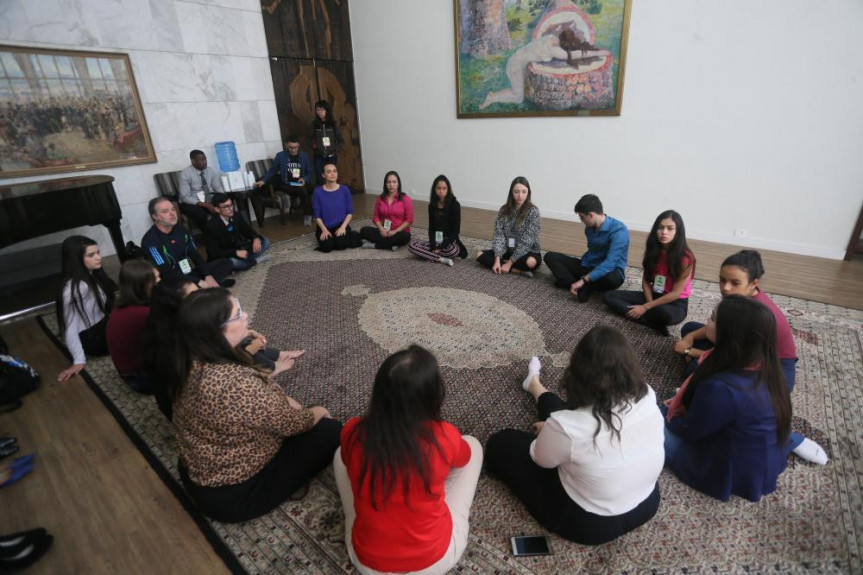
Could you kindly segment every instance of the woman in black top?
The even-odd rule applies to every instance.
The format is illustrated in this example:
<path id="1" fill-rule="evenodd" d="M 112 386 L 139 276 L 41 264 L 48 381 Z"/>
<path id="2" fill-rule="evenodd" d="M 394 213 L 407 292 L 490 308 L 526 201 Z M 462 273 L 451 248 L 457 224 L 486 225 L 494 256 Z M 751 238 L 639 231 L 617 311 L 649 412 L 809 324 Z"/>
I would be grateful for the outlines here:
<path id="1" fill-rule="evenodd" d="M 439 175 L 432 184 L 428 209 L 429 229 L 429 238 L 427 242 L 417 240 L 410 243 L 408 248 L 410 252 L 418 257 L 434 262 L 454 266 L 453 258 L 457 256 L 463 259 L 467 256 L 467 250 L 459 239 L 460 227 L 460 205 L 453 194 L 449 180 L 445 175 Z"/>
<path id="2" fill-rule="evenodd" d="M 324 181 L 322 176 L 325 163 L 337 164 L 337 154 L 340 150 L 343 142 L 337 123 L 334 117 L 330 103 L 323 99 L 315 103 L 315 117 L 312 124 L 312 147 L 314 155 L 316 179 L 319 185 L 323 185 Z"/>

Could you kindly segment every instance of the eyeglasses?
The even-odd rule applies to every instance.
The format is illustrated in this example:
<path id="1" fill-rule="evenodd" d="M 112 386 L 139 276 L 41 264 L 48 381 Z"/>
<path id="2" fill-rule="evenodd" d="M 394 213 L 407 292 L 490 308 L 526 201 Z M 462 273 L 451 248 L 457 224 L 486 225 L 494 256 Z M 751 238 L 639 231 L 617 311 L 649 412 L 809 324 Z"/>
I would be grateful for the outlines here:
<path id="1" fill-rule="evenodd" d="M 236 304 L 238 309 L 237 315 L 230 318 L 220 325 L 224 328 L 228 324 L 248 317 L 248 315 L 243 311 L 239 301 L 235 298 L 232 298 Z"/>
<path id="2" fill-rule="evenodd" d="M 230 203 L 225 205 L 219 206 L 218 207 L 219 210 L 229 210 L 233 211 L 234 210 L 234 206 L 233 203 Z"/>

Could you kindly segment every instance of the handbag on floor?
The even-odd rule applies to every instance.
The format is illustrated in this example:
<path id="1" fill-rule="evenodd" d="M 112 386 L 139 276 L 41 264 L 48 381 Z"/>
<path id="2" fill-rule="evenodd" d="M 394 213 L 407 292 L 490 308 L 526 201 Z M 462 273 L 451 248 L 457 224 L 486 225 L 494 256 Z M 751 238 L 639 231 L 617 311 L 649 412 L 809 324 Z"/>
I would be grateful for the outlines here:
<path id="1" fill-rule="evenodd" d="M 10 404 L 15 402 L 25 395 L 37 389 L 40 383 L 41 376 L 28 364 L 22 360 L 11 355 L 0 354 L 0 404 Z"/>

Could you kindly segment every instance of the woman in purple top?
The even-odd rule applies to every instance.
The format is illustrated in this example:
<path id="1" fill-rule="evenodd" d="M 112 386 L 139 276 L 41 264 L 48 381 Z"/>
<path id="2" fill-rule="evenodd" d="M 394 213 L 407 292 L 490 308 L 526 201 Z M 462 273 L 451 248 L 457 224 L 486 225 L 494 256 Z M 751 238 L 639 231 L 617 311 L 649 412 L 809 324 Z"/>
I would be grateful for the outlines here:
<path id="1" fill-rule="evenodd" d="M 359 234 L 352 231 L 349 225 L 353 216 L 353 205 L 350 191 L 348 187 L 338 183 L 338 173 L 336 165 L 331 162 L 324 162 L 323 173 L 324 184 L 316 188 L 313 197 L 313 206 L 316 225 L 316 237 L 318 241 L 318 250 L 327 253 L 334 249 L 340 250 L 359 246 Z"/>
<path id="2" fill-rule="evenodd" d="M 778 477 L 785 468 L 792 414 L 790 397 L 777 352 L 776 319 L 767 307 L 749 298 L 733 295 L 721 301 L 717 314 L 715 347 L 692 377 L 682 397 L 683 414 L 673 418 L 666 424 L 665 442 L 666 462 L 682 482 L 710 496 L 725 501 L 734 495 L 756 502 L 764 495 L 775 491 Z"/>

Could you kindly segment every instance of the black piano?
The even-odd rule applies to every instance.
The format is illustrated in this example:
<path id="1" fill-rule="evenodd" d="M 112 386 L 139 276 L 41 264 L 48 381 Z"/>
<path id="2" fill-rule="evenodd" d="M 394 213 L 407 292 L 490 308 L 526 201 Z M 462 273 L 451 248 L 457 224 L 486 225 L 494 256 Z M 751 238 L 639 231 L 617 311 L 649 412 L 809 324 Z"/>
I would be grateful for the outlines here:
<path id="1" fill-rule="evenodd" d="M 125 256 L 124 242 L 120 226 L 122 214 L 112 183 L 115 178 L 105 175 L 75 177 L 0 186 L 0 249 L 25 240 L 76 227 L 101 224 L 107 227 L 118 256 L 122 261 Z"/>

